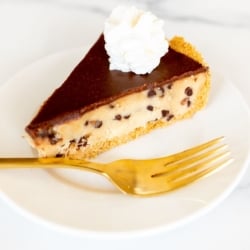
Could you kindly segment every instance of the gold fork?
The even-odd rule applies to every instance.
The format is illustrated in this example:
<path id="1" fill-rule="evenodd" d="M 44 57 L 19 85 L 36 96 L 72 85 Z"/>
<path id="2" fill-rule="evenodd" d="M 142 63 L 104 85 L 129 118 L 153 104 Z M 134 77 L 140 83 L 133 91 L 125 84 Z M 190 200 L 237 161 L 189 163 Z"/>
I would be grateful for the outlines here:
<path id="1" fill-rule="evenodd" d="M 79 160 L 67 158 L 0 158 L 0 168 L 33 168 L 37 167 L 42 168 L 74 168 L 82 170 L 88 170 L 105 176 L 112 182 L 122 191 L 128 194 L 142 196 L 155 195 L 167 192 L 186 185 L 214 171 L 231 163 L 230 153 L 227 149 L 227 145 L 221 142 L 224 137 L 220 137 L 195 147 L 172 155 L 160 158 L 142 160 L 128 159 L 119 160 L 104 164 L 82 160 Z"/>

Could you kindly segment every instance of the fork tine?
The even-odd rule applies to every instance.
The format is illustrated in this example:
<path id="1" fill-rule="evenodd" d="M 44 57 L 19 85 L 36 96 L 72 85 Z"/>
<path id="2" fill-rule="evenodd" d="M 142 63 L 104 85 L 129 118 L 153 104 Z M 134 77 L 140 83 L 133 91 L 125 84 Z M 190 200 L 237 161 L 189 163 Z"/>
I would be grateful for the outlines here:
<path id="1" fill-rule="evenodd" d="M 214 155 L 214 157 L 205 158 L 200 161 L 192 161 L 191 163 L 185 164 L 166 173 L 161 174 L 161 176 L 167 177 L 168 182 L 169 181 L 173 181 L 172 180 L 185 177 L 187 175 L 189 175 L 203 169 L 207 168 L 213 164 L 220 164 L 222 160 L 226 158 L 225 157 L 229 156 L 230 152 L 227 151 L 216 155 Z M 226 160 L 222 161 L 224 162 Z"/>
<path id="2" fill-rule="evenodd" d="M 205 149 L 198 151 L 191 156 L 178 159 L 177 161 L 164 164 L 164 167 L 166 168 L 161 168 L 161 173 L 159 170 L 159 172 L 152 175 L 152 177 L 155 177 L 168 174 L 170 172 L 172 172 L 176 170 L 182 170 L 182 172 L 185 167 L 189 167 L 196 162 L 209 158 L 209 157 L 219 153 L 226 149 L 229 146 L 225 145 L 220 145 L 220 146 L 213 148 L 210 150 L 209 151 L 206 147 L 206 151 L 204 151 Z"/>
<path id="3" fill-rule="evenodd" d="M 184 158 L 184 157 L 188 157 L 194 155 L 196 153 L 213 146 L 217 144 L 223 140 L 224 138 L 224 136 L 220 136 L 222 137 L 219 137 L 207 142 L 194 147 L 183 151 L 169 156 L 168 158 L 167 156 L 167 161 L 168 163 L 175 162 Z M 164 159 L 164 158 L 165 157 L 161 158 Z"/>
<path id="4" fill-rule="evenodd" d="M 209 149 L 210 148 L 214 148 L 215 151 L 219 151 L 224 149 L 228 145 L 221 145 L 216 148 L 214 147 L 218 144 L 225 138 L 223 137 L 219 137 L 217 138 L 212 140 L 208 142 L 201 144 L 190 149 L 185 150 L 181 152 L 165 157 L 161 158 L 159 158 L 158 163 L 154 169 L 152 169 L 152 177 L 154 177 L 171 170 L 175 168 L 179 168 L 181 165 L 180 166 L 180 161 L 184 163 L 182 164 L 188 164 L 183 162 L 188 160 L 192 158 L 197 157 L 197 158 L 193 160 L 198 160 L 198 159 L 209 155 L 209 152 L 205 155 L 201 153 L 206 150 L 206 153 Z M 197 156 L 199 153 L 200 157 Z M 210 152 L 211 154 L 214 152 Z M 178 163 L 178 165 L 175 164 Z"/>
<path id="5" fill-rule="evenodd" d="M 167 191 L 170 191 L 184 186 L 194 182 L 195 181 L 202 178 L 203 177 L 208 176 L 208 175 L 216 170 L 218 170 L 230 164 L 233 160 L 232 158 L 228 159 L 227 159 L 221 162 L 218 162 L 212 166 L 209 167 L 204 169 L 199 168 L 200 171 L 197 171 L 190 175 L 183 176 L 182 178 L 177 179 L 174 181 L 168 183 L 169 186 Z"/>

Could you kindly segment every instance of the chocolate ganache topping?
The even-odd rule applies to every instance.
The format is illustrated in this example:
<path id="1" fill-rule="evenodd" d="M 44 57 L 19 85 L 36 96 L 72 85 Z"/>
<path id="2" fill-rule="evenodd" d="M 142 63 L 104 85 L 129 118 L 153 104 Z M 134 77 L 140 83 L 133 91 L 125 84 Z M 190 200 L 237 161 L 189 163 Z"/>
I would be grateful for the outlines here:
<path id="1" fill-rule="evenodd" d="M 33 120 L 26 128 L 27 131 L 34 129 L 39 126 L 49 127 L 53 124 L 57 123 L 59 124 L 65 121 L 78 117 L 88 111 L 96 108 L 102 105 L 110 103 L 120 97 L 149 88 L 160 86 L 165 84 L 197 73 L 206 71 L 206 67 L 186 56 L 170 48 L 166 54 L 162 57 L 159 65 L 149 74 L 139 75 L 132 72 L 127 73 L 116 70 L 110 70 L 108 56 L 104 47 L 104 36 L 102 34 L 97 41 L 82 60 L 75 68 L 65 81 L 50 97 L 43 105 Z"/>

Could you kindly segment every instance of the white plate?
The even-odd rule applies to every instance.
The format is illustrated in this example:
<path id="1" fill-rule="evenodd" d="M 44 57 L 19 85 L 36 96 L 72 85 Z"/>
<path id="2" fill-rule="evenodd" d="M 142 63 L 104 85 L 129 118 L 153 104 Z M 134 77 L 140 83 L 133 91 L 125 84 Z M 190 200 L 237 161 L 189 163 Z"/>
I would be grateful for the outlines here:
<path id="1" fill-rule="evenodd" d="M 60 170 L 48 171 L 36 169 L 16 170 L 0 170 L 0 188 L 3 197 L 21 213 L 27 215 L 36 221 L 67 232 L 96 236 L 129 236 L 157 232 L 161 230 L 170 230 L 191 220 L 207 212 L 227 196 L 236 185 L 246 169 L 250 146 L 249 133 L 250 118 L 247 107 L 236 88 L 220 74 L 213 73 L 211 96 L 207 107 L 193 118 L 176 124 L 170 127 L 157 130 L 132 142 L 114 149 L 100 156 L 100 160 L 110 160 L 127 157 L 145 158 L 166 155 L 222 135 L 226 136 L 226 140 L 229 144 L 235 159 L 233 164 L 219 172 L 177 191 L 157 197 L 147 198 L 137 198 L 124 195 L 115 189 L 108 181 L 96 175 L 84 172 Z M 0 112 L 1 116 L 0 129 L 0 155 L 5 157 L 10 156 L 33 156 L 33 152 L 23 137 L 25 126 L 33 116 L 42 102 L 64 79 L 84 54 L 85 49 L 77 49 L 48 57 L 36 63 L 25 69 L 0 88 Z"/>

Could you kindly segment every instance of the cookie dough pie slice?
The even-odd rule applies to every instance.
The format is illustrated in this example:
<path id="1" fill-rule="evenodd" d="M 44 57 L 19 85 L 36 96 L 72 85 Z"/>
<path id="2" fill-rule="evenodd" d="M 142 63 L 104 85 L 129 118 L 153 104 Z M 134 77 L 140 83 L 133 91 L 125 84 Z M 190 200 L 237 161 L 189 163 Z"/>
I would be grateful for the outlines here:
<path id="1" fill-rule="evenodd" d="M 105 48 L 105 40 L 102 33 L 99 38 L 59 88 L 55 90 L 42 106 L 34 118 L 26 127 L 27 136 L 30 143 L 38 152 L 41 157 L 56 156 L 56 157 L 91 158 L 120 144 L 128 142 L 157 128 L 162 127 L 193 116 L 198 111 L 206 105 L 210 86 L 210 77 L 209 68 L 204 62 L 200 54 L 191 44 L 186 42 L 182 37 L 175 37 L 168 41 L 168 50 L 161 58 L 159 64 L 150 73 L 140 74 L 113 69 L 110 69 L 110 59 Z"/>

